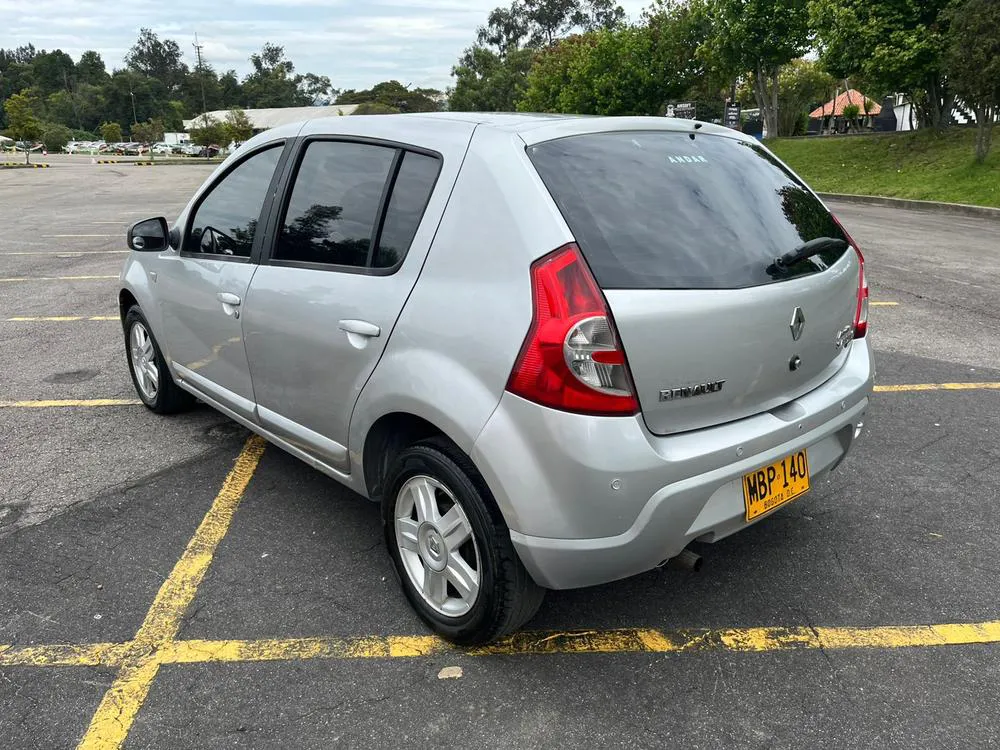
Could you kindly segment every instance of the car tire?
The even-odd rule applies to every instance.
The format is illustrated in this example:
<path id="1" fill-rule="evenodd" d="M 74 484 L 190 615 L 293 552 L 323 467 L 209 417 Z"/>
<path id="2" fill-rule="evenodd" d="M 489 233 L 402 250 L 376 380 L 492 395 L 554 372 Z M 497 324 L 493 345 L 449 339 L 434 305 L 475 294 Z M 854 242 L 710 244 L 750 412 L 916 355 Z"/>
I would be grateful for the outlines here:
<path id="1" fill-rule="evenodd" d="M 128 310 L 123 323 L 128 367 L 137 394 L 146 407 L 158 414 L 170 414 L 183 411 L 191 407 L 195 400 L 192 395 L 178 387 L 173 380 L 164 358 L 148 324 L 139 307 L 135 305 Z"/>
<path id="2" fill-rule="evenodd" d="M 423 620 L 437 633 L 456 644 L 467 646 L 486 644 L 519 629 L 535 615 L 546 592 L 533 581 L 515 552 L 507 526 L 490 491 L 469 458 L 447 439 L 433 438 L 416 443 L 400 452 L 389 469 L 382 501 L 382 511 L 386 545 L 406 597 Z M 474 580 L 476 591 L 472 597 L 469 581 Z"/>

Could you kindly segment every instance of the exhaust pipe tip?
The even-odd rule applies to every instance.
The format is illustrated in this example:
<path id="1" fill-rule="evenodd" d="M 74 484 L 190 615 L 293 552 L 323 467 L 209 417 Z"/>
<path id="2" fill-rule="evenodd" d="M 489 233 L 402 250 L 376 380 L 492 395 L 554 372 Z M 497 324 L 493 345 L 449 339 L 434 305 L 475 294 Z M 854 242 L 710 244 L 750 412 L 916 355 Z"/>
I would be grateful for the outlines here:
<path id="1" fill-rule="evenodd" d="M 684 549 L 676 556 L 666 561 L 666 566 L 675 569 L 688 570 L 694 572 L 699 572 L 703 564 L 703 558 L 698 554 L 688 549 Z"/>

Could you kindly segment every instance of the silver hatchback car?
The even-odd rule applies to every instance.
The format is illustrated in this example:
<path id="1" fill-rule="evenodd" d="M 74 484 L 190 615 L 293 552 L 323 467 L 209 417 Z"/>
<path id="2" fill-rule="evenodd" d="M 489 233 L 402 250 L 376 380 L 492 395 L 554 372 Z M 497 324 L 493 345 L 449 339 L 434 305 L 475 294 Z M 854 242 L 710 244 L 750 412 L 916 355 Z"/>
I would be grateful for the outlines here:
<path id="1" fill-rule="evenodd" d="M 765 147 L 735 131 L 700 122 L 663 119 L 443 114 L 320 119 L 268 131 L 247 142 L 205 182 L 171 229 L 162 217 L 132 226 L 119 297 L 130 371 L 142 402 L 158 413 L 178 412 L 198 398 L 355 491 L 380 503 L 389 553 L 410 603 L 435 631 L 460 644 L 483 644 L 523 626 L 536 612 L 545 591 L 605 583 L 641 573 L 681 554 L 691 541 L 714 542 L 746 527 L 808 491 L 841 462 L 859 435 L 873 383 L 873 361 L 866 337 L 868 293 L 861 251 L 815 194 Z"/>

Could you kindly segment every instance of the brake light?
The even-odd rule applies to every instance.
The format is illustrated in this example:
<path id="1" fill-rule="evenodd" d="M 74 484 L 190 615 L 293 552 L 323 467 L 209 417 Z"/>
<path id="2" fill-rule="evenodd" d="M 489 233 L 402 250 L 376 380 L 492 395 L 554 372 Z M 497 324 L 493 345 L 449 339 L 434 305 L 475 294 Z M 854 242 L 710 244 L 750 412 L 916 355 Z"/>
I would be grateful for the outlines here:
<path id="1" fill-rule="evenodd" d="M 860 268 L 856 311 L 854 323 L 854 339 L 865 337 L 867 331 L 869 304 L 869 288 L 866 277 L 864 256 L 858 245 L 836 216 L 833 216 L 834 220 L 845 236 L 848 242 L 857 254 Z"/>
<path id="2" fill-rule="evenodd" d="M 533 311 L 532 322 L 507 384 L 507 390 L 521 397 L 552 408 L 584 414 L 612 416 L 631 415 L 638 411 L 638 403 L 623 351 L 609 309 L 576 245 L 571 243 L 536 261 L 531 268 Z"/>

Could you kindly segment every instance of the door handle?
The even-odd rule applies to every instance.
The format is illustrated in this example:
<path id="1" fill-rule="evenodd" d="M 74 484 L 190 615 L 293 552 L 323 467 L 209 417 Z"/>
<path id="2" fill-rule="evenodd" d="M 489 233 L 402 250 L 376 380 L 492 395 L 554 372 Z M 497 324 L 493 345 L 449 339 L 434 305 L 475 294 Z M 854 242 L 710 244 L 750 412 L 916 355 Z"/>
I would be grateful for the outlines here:
<path id="1" fill-rule="evenodd" d="M 237 295 L 226 292 L 220 292 L 216 295 L 218 300 L 225 305 L 229 305 L 234 307 L 241 305 L 241 298 Z"/>
<path id="2" fill-rule="evenodd" d="M 337 328 L 350 334 L 355 334 L 371 338 L 380 336 L 380 327 L 366 321 L 360 320 L 340 320 Z"/>

